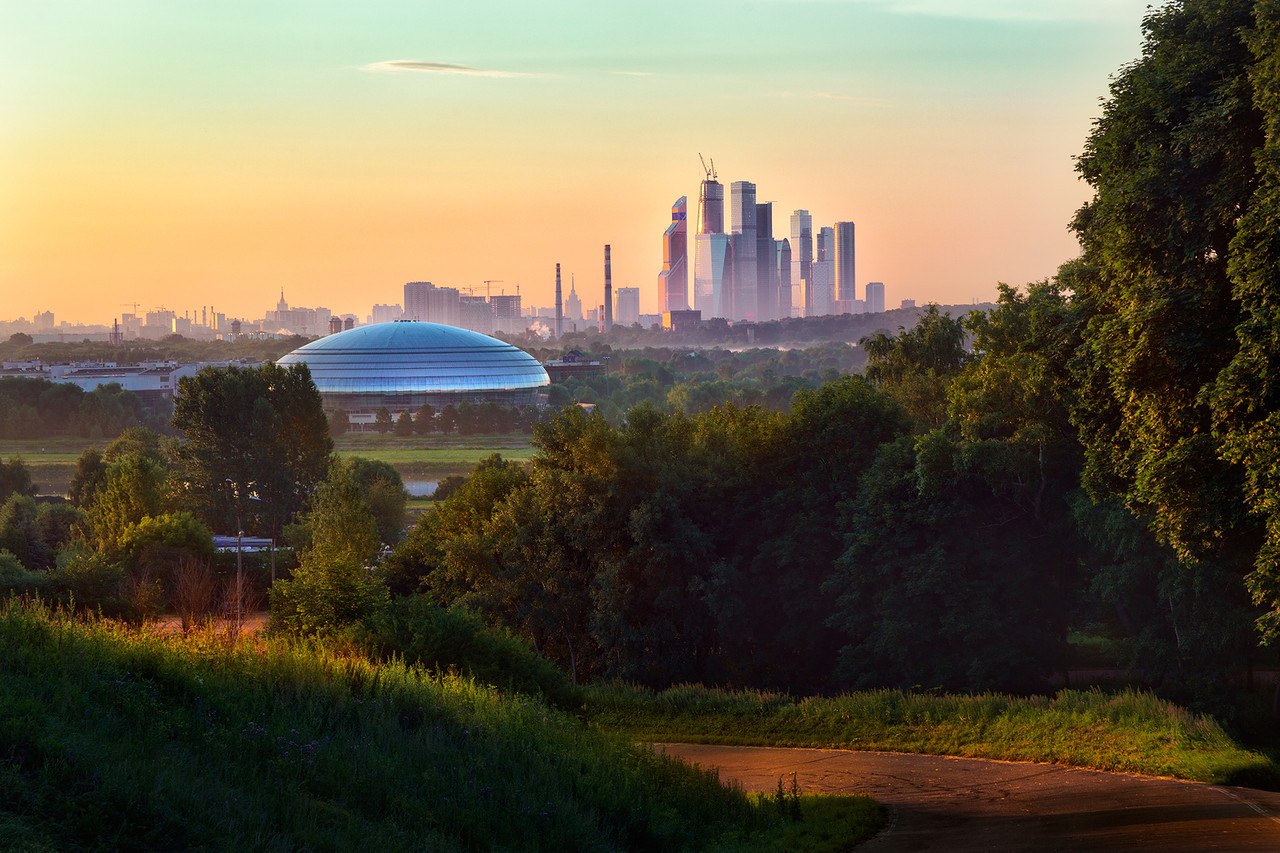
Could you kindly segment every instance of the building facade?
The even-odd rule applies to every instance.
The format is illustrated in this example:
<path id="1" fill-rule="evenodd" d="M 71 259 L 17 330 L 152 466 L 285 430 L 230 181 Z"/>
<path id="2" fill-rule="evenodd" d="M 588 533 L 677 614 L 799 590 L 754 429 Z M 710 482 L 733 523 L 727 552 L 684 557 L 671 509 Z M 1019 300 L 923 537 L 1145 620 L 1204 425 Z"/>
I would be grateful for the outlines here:
<path id="1" fill-rule="evenodd" d="M 682 196 L 673 205 L 671 213 L 672 221 L 663 234 L 663 268 L 658 277 L 658 286 L 663 312 L 688 310 L 687 217 L 687 197 Z"/>

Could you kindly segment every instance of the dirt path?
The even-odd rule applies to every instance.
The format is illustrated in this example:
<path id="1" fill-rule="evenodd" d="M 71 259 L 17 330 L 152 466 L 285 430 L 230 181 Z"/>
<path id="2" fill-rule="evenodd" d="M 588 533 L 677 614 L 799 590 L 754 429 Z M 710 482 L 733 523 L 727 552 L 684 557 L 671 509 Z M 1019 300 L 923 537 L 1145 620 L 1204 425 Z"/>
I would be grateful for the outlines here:
<path id="1" fill-rule="evenodd" d="M 736 780 L 749 790 L 774 790 L 779 776 L 796 773 L 801 790 L 865 793 L 892 809 L 891 827 L 857 850 L 873 853 L 932 850 L 991 853 L 998 851 L 1246 851 L 1280 851 L 1280 794 L 1146 777 L 1072 769 L 1051 765 L 898 754 L 828 750 L 662 744 L 656 748 L 701 766 L 719 768 L 722 780 Z"/>

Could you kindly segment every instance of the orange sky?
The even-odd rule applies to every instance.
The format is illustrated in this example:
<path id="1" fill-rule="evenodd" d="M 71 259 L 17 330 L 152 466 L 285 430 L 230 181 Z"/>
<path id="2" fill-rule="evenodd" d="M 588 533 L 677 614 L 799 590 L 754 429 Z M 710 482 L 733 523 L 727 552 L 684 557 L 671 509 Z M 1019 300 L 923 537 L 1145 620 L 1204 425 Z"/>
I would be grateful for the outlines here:
<path id="1" fill-rule="evenodd" d="M 464 12 L 419 4 L 259 3 L 231 12 L 187 2 L 58 2 L 0 10 L 0 320 L 52 309 L 60 320 L 108 323 L 131 303 L 182 311 L 210 304 L 230 315 L 260 318 L 283 286 L 290 303 L 365 315 L 373 302 L 400 302 L 405 280 L 461 287 L 521 288 L 526 304 L 550 304 L 556 263 L 574 275 L 586 306 L 601 299 L 603 243 L 613 244 L 614 286 L 640 286 L 643 311 L 656 311 L 662 232 L 678 195 L 696 202 L 700 152 L 715 158 L 722 182 L 753 180 L 761 201 L 775 201 L 775 236 L 781 237 L 792 208 L 807 207 L 818 225 L 851 218 L 858 224 L 858 283 L 885 281 L 890 305 L 905 297 L 954 303 L 990 298 L 998 281 L 1019 283 L 1049 275 L 1076 251 L 1065 224 L 1088 195 L 1071 170 L 1112 71 L 1138 54 L 1143 3 L 1045 0 L 1032 11 L 1012 0 L 871 0 L 682 4 L 487 3 Z M 415 70 L 394 70 L 390 60 L 416 60 Z"/>

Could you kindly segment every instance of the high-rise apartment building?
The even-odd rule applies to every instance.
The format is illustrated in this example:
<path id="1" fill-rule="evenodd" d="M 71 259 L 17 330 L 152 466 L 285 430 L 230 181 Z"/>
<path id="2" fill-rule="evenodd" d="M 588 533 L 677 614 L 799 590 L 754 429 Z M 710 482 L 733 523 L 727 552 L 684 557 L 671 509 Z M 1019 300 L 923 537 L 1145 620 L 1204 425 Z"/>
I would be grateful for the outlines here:
<path id="1" fill-rule="evenodd" d="M 682 196 L 673 205 L 671 213 L 672 222 L 665 231 L 663 237 L 663 268 L 658 277 L 658 286 L 663 312 L 688 310 L 687 217 L 687 197 Z"/>
<path id="2" fill-rule="evenodd" d="M 730 185 L 731 241 L 733 260 L 733 271 L 728 300 L 728 320 L 755 320 L 757 315 L 757 290 L 758 268 L 756 186 L 750 181 L 735 181 Z"/>
<path id="3" fill-rule="evenodd" d="M 695 236 L 694 271 L 694 307 L 706 318 L 718 317 L 727 319 L 728 279 L 732 273 L 732 263 L 730 239 L 724 232 L 724 186 L 709 176 L 701 185 L 698 218 L 698 232 Z"/>
<path id="4" fill-rule="evenodd" d="M 835 299 L 851 305 L 856 298 L 855 257 L 855 226 L 853 222 L 845 221 L 835 223 L 835 256 L 836 282 Z"/>
<path id="5" fill-rule="evenodd" d="M 885 290 L 883 282 L 869 282 L 866 286 L 866 313 L 883 313 L 885 310 Z"/>
<path id="6" fill-rule="evenodd" d="M 621 287 L 616 290 L 616 310 L 614 316 L 616 323 L 623 326 L 630 326 L 639 322 L 640 312 L 640 289 L 633 287 Z"/>
<path id="7" fill-rule="evenodd" d="M 404 313 L 400 304 L 374 304 L 371 309 L 369 320 L 370 323 L 380 323 L 393 321 L 403 318 Z"/>
<path id="8" fill-rule="evenodd" d="M 792 313 L 797 316 L 804 316 L 804 298 L 802 289 L 811 278 L 811 269 L 814 257 L 812 218 L 808 210 L 799 209 L 794 211 L 790 219 L 790 241 L 792 270 L 790 277 L 792 288 Z"/>
<path id="9" fill-rule="evenodd" d="M 404 285 L 404 308 L 403 315 L 405 319 L 425 321 L 455 326 L 462 325 L 460 293 L 456 288 L 438 287 L 430 282 L 409 282 Z"/>

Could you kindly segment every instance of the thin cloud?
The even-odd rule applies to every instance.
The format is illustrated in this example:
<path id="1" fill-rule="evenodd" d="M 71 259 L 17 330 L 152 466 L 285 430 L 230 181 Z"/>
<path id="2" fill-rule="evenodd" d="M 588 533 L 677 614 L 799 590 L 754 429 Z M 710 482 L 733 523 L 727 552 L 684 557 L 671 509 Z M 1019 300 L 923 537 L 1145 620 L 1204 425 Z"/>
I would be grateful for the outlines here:
<path id="1" fill-rule="evenodd" d="M 655 76 L 655 72 L 647 71 L 630 71 L 616 70 L 608 72 L 611 74 L 620 76 L 641 77 L 650 77 Z"/>
<path id="2" fill-rule="evenodd" d="M 417 60 L 389 60 L 369 64 L 361 67 L 362 71 L 378 73 L 400 73 L 407 72 L 497 78 L 525 78 L 541 76 L 536 74 L 490 69 L 436 62 Z"/>
<path id="3" fill-rule="evenodd" d="M 879 6 L 890 12 L 938 17 L 963 18 L 997 21 L 1053 22 L 1062 21 L 1091 21 L 1139 18 L 1152 0 L 855 0 L 861 2 Z"/>

